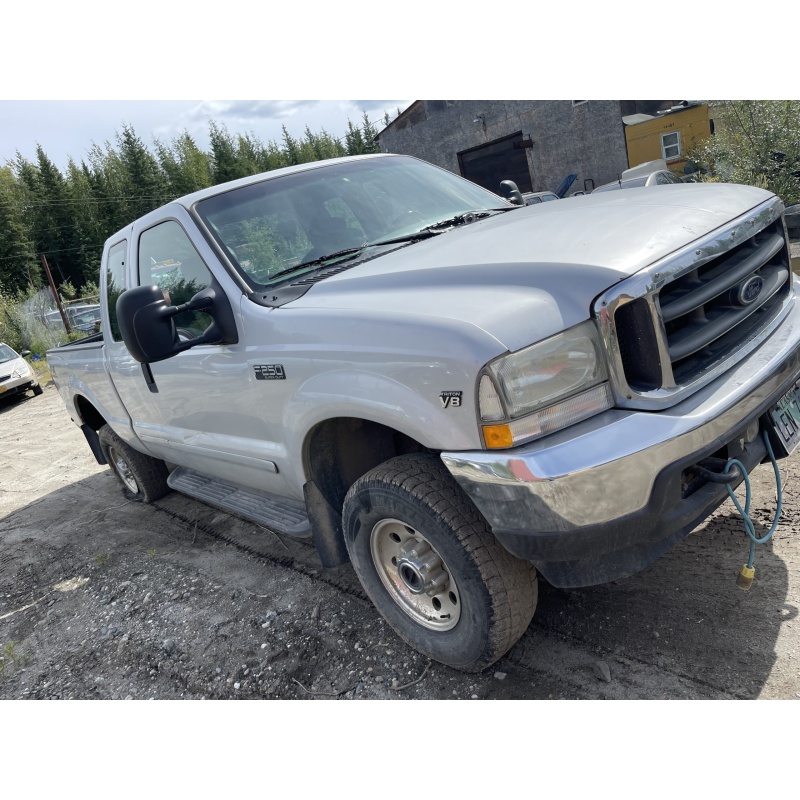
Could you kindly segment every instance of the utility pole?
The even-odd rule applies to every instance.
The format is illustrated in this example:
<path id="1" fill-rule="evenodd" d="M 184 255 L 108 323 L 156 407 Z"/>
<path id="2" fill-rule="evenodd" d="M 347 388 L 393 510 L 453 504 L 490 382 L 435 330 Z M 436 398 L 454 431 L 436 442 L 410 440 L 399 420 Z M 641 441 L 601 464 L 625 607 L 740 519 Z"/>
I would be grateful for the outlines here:
<path id="1" fill-rule="evenodd" d="M 52 293 L 66 330 L 67 334 L 71 334 L 71 329 L 54 283 L 45 255 L 43 253 L 41 257 L 43 266 L 48 278 Z"/>

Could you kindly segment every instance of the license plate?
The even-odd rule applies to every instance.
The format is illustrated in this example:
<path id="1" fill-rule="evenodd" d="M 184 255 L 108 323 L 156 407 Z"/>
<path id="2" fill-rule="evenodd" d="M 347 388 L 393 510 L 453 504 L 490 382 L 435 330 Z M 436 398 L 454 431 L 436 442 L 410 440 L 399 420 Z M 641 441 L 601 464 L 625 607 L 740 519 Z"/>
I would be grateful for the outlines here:
<path id="1" fill-rule="evenodd" d="M 778 401 L 769 413 L 773 428 L 789 455 L 800 443 L 800 382 L 798 382 L 782 397 Z"/>
<path id="2" fill-rule="evenodd" d="M 7 389 L 8 387 L 4 385 L 0 385 L 0 394 L 4 393 Z"/>

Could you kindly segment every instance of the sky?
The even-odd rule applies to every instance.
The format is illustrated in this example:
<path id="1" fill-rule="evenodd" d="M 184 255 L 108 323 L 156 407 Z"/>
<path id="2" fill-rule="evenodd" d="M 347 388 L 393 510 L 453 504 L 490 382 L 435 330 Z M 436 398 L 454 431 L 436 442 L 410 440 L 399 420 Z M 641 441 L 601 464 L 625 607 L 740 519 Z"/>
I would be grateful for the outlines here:
<path id="1" fill-rule="evenodd" d="M 185 130 L 206 148 L 209 119 L 225 124 L 231 133 L 254 133 L 261 141 L 280 140 L 282 124 L 297 138 L 307 128 L 343 137 L 348 119 L 359 125 L 364 111 L 379 125 L 386 112 L 393 116 L 417 98 L 484 99 L 562 99 L 577 96 L 598 99 L 662 97 L 714 98 L 792 96 L 791 70 L 754 70 L 753 64 L 774 62 L 770 41 L 754 41 L 738 18 L 727 20 L 698 0 L 680 35 L 664 30 L 659 8 L 644 8 L 639 0 L 609 0 L 607 4 L 561 7 L 550 5 L 514 6 L 512 19 L 487 9 L 466 24 L 463 5 L 446 0 L 405 0 L 401 9 L 350 0 L 346 6 L 307 0 L 302 4 L 259 5 L 245 0 L 227 0 L 210 14 L 198 7 L 191 15 L 177 0 L 141 0 L 129 8 L 94 0 L 71 0 L 70 4 L 14 4 L 3 10 L 3 41 L 0 50 L 0 167 L 19 153 L 33 160 L 37 142 L 62 170 L 70 157 L 81 163 L 93 143 L 111 142 L 124 124 L 130 124 L 149 148 L 156 137 L 167 142 Z M 666 39 L 655 33 L 639 56 L 630 43 L 661 29 Z M 746 45 L 748 59 L 720 58 Z M 662 58 L 668 40 L 670 59 Z"/>
<path id="2" fill-rule="evenodd" d="M 385 113 L 393 117 L 410 104 L 409 100 L 139 100 L 29 100 L 0 100 L 0 165 L 15 158 L 17 152 L 29 160 L 35 160 L 37 142 L 60 170 L 64 170 L 70 157 L 79 165 L 94 142 L 101 146 L 107 141 L 115 145 L 115 134 L 126 124 L 130 125 L 151 150 L 155 138 L 167 143 L 184 131 L 189 132 L 201 148 L 207 149 L 209 120 L 225 125 L 231 133 L 252 133 L 263 142 L 274 140 L 280 142 L 284 124 L 291 136 L 302 137 L 306 126 L 315 134 L 324 129 L 334 137 L 344 137 L 348 121 L 360 126 L 364 112 L 380 131 Z"/>

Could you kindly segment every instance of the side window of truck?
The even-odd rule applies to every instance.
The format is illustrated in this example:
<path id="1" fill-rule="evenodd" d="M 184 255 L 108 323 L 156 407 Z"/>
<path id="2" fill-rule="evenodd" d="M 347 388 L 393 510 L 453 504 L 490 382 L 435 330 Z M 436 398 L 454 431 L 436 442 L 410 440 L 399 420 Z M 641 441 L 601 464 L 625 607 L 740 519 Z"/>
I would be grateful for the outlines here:
<path id="1" fill-rule="evenodd" d="M 122 341 L 116 314 L 116 301 L 125 288 L 125 263 L 127 248 L 127 241 L 125 240 L 111 247 L 108 255 L 106 275 L 106 294 L 111 336 L 114 341 Z"/>
<path id="2" fill-rule="evenodd" d="M 178 305 L 188 302 L 192 296 L 210 284 L 212 276 L 186 233 L 178 223 L 170 220 L 161 223 L 143 232 L 139 238 L 138 261 L 139 284 L 143 286 L 156 285 L 164 291 L 169 304 Z M 174 318 L 179 337 L 183 339 L 194 338 L 201 335 L 211 322 L 211 317 L 204 312 L 181 312 Z"/>

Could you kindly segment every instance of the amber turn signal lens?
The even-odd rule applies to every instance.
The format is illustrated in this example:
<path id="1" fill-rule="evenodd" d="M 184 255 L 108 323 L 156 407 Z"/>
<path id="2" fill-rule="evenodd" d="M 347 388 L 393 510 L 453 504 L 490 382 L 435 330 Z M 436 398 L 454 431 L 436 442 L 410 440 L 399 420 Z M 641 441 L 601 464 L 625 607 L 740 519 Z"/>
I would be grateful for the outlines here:
<path id="1" fill-rule="evenodd" d="M 484 438 L 487 448 L 496 449 L 508 448 L 513 446 L 513 438 L 510 426 L 506 424 L 501 425 L 483 426 L 483 432 Z"/>

